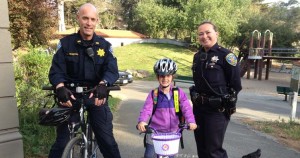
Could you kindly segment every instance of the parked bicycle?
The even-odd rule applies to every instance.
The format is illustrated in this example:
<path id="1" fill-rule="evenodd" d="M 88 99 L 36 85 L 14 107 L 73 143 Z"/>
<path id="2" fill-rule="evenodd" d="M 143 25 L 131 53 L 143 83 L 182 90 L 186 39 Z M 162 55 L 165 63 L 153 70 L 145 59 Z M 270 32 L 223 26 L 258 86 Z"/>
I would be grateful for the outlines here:
<path id="1" fill-rule="evenodd" d="M 79 113 L 79 120 L 75 119 L 75 121 L 68 121 L 68 125 L 70 133 L 70 139 L 65 148 L 63 153 L 62 158 L 97 158 L 97 154 L 98 146 L 93 132 L 90 123 L 89 114 L 85 105 L 84 101 L 84 97 L 88 96 L 93 90 L 93 88 L 88 89 L 87 87 L 73 85 L 73 89 L 72 94 L 78 94 L 80 97 L 77 96 L 77 100 L 80 102 L 79 107 L 74 106 L 70 108 L 53 108 L 47 112 L 50 113 L 55 111 L 57 116 L 62 117 L 59 122 L 57 118 L 56 120 L 51 122 L 47 121 L 47 119 L 40 118 L 40 124 L 52 125 L 56 125 L 64 121 L 69 120 L 70 116 L 75 113 Z M 107 88 L 108 92 L 112 90 L 120 90 L 120 86 L 112 86 Z M 55 91 L 53 87 L 44 86 L 42 89 L 45 90 L 51 90 Z M 55 103 L 58 103 L 56 96 L 54 94 Z"/>
<path id="2" fill-rule="evenodd" d="M 157 158 L 169 158 L 169 156 L 173 156 L 177 154 L 179 150 L 180 139 L 182 135 L 182 131 L 185 129 L 189 129 L 189 128 L 188 124 L 185 123 L 179 124 L 179 128 L 176 132 L 164 133 L 159 132 L 155 129 L 147 125 L 145 126 L 146 130 L 145 132 L 141 132 L 147 134 L 151 134 L 151 138 L 153 142 L 154 148 L 154 150 L 157 156 Z"/>

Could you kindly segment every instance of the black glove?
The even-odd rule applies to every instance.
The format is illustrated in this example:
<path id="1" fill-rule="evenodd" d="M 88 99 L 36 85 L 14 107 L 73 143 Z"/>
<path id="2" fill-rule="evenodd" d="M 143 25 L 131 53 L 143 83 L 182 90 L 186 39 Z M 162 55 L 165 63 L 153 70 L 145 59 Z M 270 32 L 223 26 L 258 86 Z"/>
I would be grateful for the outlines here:
<path id="1" fill-rule="evenodd" d="M 70 101 L 70 97 L 72 94 L 72 92 L 68 89 L 65 87 L 63 86 L 56 89 L 56 94 L 59 101 L 63 102 L 63 103 L 68 101 L 69 99 Z"/>
<path id="2" fill-rule="evenodd" d="M 96 86 L 94 91 L 93 91 L 95 98 L 102 99 L 107 97 L 107 89 L 106 85 L 102 84 L 98 84 L 100 85 Z"/>

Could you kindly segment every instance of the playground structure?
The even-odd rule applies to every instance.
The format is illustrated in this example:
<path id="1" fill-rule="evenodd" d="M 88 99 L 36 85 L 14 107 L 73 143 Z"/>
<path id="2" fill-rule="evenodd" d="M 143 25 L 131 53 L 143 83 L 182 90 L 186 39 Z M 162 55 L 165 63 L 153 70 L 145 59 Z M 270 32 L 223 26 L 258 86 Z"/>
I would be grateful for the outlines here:
<path id="1" fill-rule="evenodd" d="M 265 80 L 269 80 L 269 72 L 272 65 L 272 59 L 281 60 L 300 60 L 300 57 L 295 57 L 290 55 L 292 55 L 300 53 L 299 49 L 287 48 L 272 48 L 273 40 L 273 34 L 270 30 L 266 30 L 263 34 L 263 37 L 261 34 L 258 30 L 254 30 L 251 34 L 249 45 L 249 49 L 247 53 L 243 57 L 244 62 L 243 64 L 242 62 L 241 77 L 246 73 L 247 79 L 250 79 L 251 67 L 253 64 L 254 66 L 254 79 L 258 78 L 258 80 L 262 80 L 262 73 L 265 66 L 266 70 L 265 75 Z"/>

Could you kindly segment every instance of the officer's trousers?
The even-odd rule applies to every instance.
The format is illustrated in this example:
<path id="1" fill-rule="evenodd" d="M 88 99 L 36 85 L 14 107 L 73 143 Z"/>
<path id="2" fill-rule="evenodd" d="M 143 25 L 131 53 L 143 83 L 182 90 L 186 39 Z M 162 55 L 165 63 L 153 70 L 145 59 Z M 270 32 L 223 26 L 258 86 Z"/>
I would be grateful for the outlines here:
<path id="1" fill-rule="evenodd" d="M 98 106 L 93 105 L 88 107 L 89 116 L 91 121 L 91 125 L 95 135 L 100 150 L 103 155 L 104 158 L 121 158 L 120 153 L 118 147 L 118 146 L 113 135 L 113 123 L 112 125 L 113 116 L 106 102 L 106 105 Z M 63 125 L 57 127 L 57 138 L 50 151 L 49 158 L 60 158 L 66 145 L 69 140 L 69 132 L 67 124 L 63 124 Z"/>
<path id="2" fill-rule="evenodd" d="M 207 107 L 194 107 L 198 105 L 194 105 L 193 109 L 195 116 L 196 122 L 199 128 L 199 129 L 194 131 L 194 134 L 196 142 L 198 155 L 199 158 L 228 158 L 226 150 L 222 147 L 226 130 L 229 122 L 229 119 L 225 116 L 223 112 L 219 112 L 219 111 L 215 109 L 211 109 Z"/>

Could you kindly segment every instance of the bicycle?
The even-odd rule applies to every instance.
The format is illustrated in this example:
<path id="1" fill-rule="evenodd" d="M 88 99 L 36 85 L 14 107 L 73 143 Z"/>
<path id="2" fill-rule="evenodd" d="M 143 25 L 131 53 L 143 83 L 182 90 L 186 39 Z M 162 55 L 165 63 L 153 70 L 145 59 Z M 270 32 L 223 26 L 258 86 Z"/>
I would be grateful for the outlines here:
<path id="1" fill-rule="evenodd" d="M 179 128 L 176 132 L 162 133 L 159 132 L 155 129 L 147 125 L 145 126 L 146 130 L 145 132 L 142 132 L 139 134 L 143 133 L 147 134 L 151 134 L 151 138 L 153 142 L 154 148 L 154 150 L 157 156 L 157 158 L 169 158 L 169 156 L 174 156 L 178 153 L 179 149 L 180 140 L 182 133 L 183 130 L 185 129 L 189 129 L 189 128 L 188 124 L 184 123 L 180 124 L 179 123 Z"/>
<path id="2" fill-rule="evenodd" d="M 90 125 L 89 114 L 85 112 L 87 111 L 86 107 L 84 103 L 84 96 L 88 96 L 93 89 L 94 88 L 88 89 L 88 87 L 82 86 L 78 86 L 72 85 L 72 89 L 76 90 L 71 92 L 74 94 L 78 94 L 81 96 L 76 100 L 79 100 L 80 104 L 80 106 L 73 110 L 80 112 L 79 113 L 80 118 L 78 122 L 69 122 L 68 127 L 69 127 L 70 135 L 70 139 L 66 146 L 62 155 L 62 158 L 96 158 L 97 156 L 97 151 L 99 147 L 98 147 L 94 134 Z M 114 90 L 120 90 L 120 86 L 110 86 L 112 87 L 107 87 L 108 93 L 109 95 L 109 91 Z M 46 90 L 54 90 L 54 88 L 45 86 L 41 89 Z M 57 98 L 55 98 L 55 99 L 57 104 Z"/>

